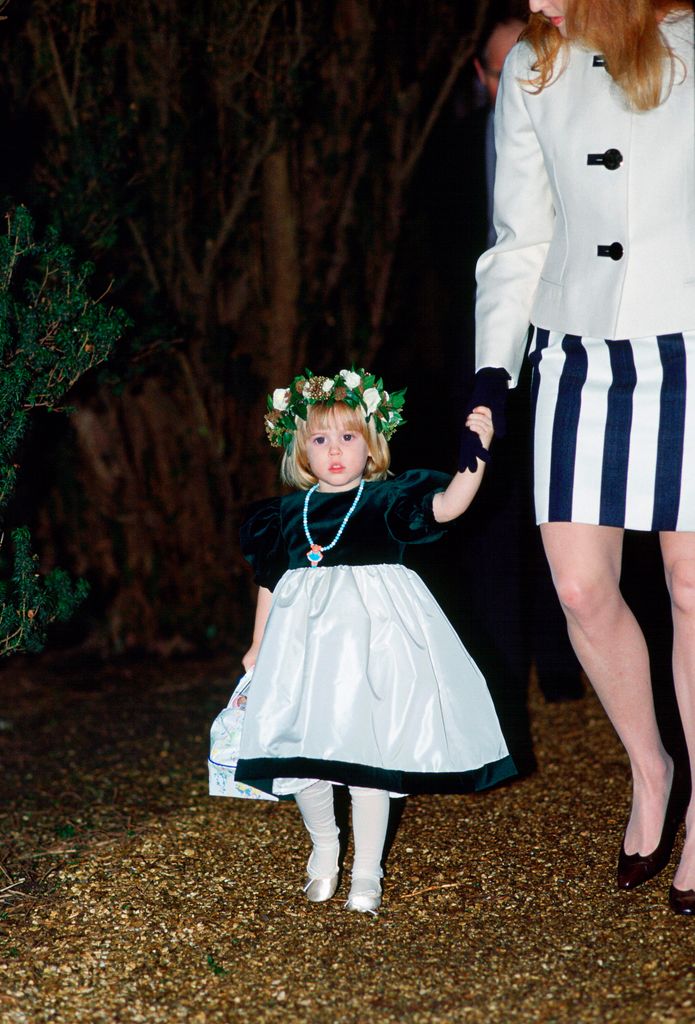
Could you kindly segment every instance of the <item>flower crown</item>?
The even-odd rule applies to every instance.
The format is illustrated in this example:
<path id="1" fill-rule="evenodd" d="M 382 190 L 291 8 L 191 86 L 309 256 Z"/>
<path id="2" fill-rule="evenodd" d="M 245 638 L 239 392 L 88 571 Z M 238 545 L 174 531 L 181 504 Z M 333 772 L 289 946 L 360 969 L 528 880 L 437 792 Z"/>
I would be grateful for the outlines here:
<path id="1" fill-rule="evenodd" d="M 405 422 L 401 411 L 405 401 L 405 389 L 390 393 L 384 390 L 382 380 L 362 369 L 343 369 L 333 378 L 313 374 L 307 369 L 303 375 L 296 376 L 288 388 L 275 389 L 272 394 L 267 396 L 267 412 L 265 418 L 265 427 L 268 438 L 273 447 L 289 449 L 296 431 L 296 417 L 306 421 L 309 406 L 319 404 L 331 407 L 337 402 L 343 403 L 352 409 L 363 408 L 367 422 L 373 415 L 377 431 L 390 440 L 396 429 Z"/>

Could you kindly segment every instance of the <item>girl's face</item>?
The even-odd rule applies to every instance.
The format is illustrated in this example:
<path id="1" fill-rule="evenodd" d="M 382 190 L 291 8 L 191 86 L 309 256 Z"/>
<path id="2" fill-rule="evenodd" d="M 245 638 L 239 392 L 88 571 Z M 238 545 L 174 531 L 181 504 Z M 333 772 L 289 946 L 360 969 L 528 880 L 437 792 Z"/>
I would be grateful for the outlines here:
<path id="1" fill-rule="evenodd" d="M 310 470 L 319 482 L 319 491 L 325 492 L 350 490 L 358 485 L 364 474 L 367 461 L 370 454 L 366 440 L 361 433 L 350 429 L 336 416 L 320 429 L 316 427 L 308 433 L 306 444 L 306 455 Z"/>
<path id="2" fill-rule="evenodd" d="M 563 36 L 566 35 L 565 24 L 565 17 L 567 4 L 568 0 L 529 0 L 529 5 L 531 13 L 541 13 L 558 29 Z"/>

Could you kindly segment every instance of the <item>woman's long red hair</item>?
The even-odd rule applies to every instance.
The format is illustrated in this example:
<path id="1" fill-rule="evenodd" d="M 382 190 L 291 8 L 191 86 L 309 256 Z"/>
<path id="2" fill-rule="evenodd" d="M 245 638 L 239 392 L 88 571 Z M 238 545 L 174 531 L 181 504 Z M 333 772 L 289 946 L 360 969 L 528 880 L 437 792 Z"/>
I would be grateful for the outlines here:
<path id="1" fill-rule="evenodd" d="M 566 15 L 567 39 L 542 14 L 532 14 L 522 36 L 534 49 L 536 57 L 532 70 L 536 75 L 527 83 L 539 91 L 549 85 L 557 69 L 557 58 L 561 58 L 568 41 L 576 42 L 604 56 L 608 72 L 621 88 L 634 110 L 649 110 L 659 105 L 664 96 L 664 80 L 673 81 L 674 59 L 659 30 L 659 20 L 667 14 L 693 12 L 692 0 L 568 0 Z"/>

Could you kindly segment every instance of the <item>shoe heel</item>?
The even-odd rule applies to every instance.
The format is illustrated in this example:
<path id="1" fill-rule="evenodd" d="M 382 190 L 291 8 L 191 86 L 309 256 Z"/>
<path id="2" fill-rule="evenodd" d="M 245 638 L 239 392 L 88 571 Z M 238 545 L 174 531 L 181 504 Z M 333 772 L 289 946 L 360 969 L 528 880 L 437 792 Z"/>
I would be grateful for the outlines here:
<path id="1" fill-rule="evenodd" d="M 619 855 L 617 867 L 617 885 L 620 890 L 630 891 L 652 879 L 666 867 L 671 857 L 680 825 L 684 818 L 686 803 L 683 798 L 683 787 L 679 774 L 674 774 L 661 835 L 658 845 L 650 854 L 644 856 L 638 853 L 628 855 L 625 850 L 624 836 Z"/>
<path id="2" fill-rule="evenodd" d="M 669 905 L 672 911 L 679 914 L 689 916 L 695 916 L 695 890 L 679 890 L 675 886 L 671 885 L 669 893 Z"/>

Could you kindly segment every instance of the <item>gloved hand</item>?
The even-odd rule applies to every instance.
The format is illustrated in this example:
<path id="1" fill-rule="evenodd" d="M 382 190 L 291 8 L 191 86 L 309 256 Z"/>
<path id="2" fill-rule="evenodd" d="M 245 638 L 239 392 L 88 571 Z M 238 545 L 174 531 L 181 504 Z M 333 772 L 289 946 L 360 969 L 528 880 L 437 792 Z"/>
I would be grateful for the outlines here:
<path id="1" fill-rule="evenodd" d="M 506 405 L 508 388 L 507 383 L 511 378 L 506 369 L 486 367 L 476 372 L 472 391 L 463 413 L 464 424 L 462 431 L 459 453 L 459 472 L 468 469 L 472 472 L 477 471 L 477 459 L 488 462 L 491 454 L 483 446 L 478 435 L 465 426 L 465 419 L 476 406 L 487 406 L 491 411 L 494 429 L 497 436 L 502 437 L 506 434 Z"/>

